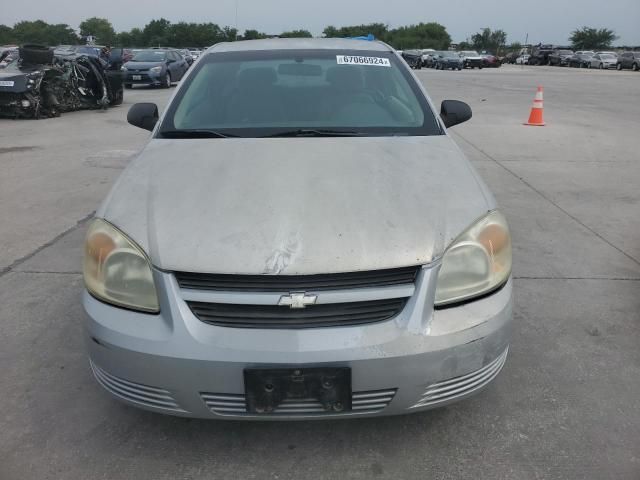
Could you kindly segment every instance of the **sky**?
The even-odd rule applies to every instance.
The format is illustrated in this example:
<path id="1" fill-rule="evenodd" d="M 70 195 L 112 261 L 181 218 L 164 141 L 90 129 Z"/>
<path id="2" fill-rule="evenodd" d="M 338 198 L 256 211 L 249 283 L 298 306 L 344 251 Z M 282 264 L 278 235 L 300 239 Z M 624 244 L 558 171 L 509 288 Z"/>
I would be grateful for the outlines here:
<path id="1" fill-rule="evenodd" d="M 508 43 L 516 41 L 524 43 L 528 33 L 529 43 L 568 44 L 570 32 L 583 26 L 613 29 L 619 37 L 617 45 L 640 45 L 640 0 L 528 0 L 315 0 L 100 0 L 31 0 L 27 3 L 5 0 L 0 10 L 0 24 L 11 25 L 21 20 L 43 20 L 49 23 L 66 23 L 76 29 L 82 20 L 94 16 L 109 18 L 117 32 L 144 26 L 149 20 L 163 17 L 172 22 L 210 22 L 239 28 L 241 32 L 248 28 L 271 34 L 294 29 L 305 29 L 319 37 L 326 25 L 339 26 L 378 22 L 394 27 L 415 23 L 435 21 L 444 25 L 455 43 L 464 40 L 484 27 L 506 30 Z"/>

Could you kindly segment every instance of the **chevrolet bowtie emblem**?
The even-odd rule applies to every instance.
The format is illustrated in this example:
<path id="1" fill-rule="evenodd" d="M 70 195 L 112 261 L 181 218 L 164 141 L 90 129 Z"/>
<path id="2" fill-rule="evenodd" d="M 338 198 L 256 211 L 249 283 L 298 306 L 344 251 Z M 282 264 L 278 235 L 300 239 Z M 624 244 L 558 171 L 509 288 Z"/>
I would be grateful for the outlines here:
<path id="1" fill-rule="evenodd" d="M 292 309 L 300 309 L 304 308 L 308 305 L 312 305 L 316 303 L 317 295 L 307 295 L 304 293 L 290 293 L 289 295 L 285 295 L 281 297 L 278 303 L 279 306 L 288 306 Z"/>

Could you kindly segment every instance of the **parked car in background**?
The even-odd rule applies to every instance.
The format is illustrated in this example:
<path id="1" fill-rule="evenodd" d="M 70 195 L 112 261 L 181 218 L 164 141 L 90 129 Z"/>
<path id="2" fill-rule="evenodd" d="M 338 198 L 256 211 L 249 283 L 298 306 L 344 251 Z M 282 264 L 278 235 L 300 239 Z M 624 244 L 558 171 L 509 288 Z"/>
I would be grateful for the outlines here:
<path id="1" fill-rule="evenodd" d="M 530 55 L 528 54 L 518 56 L 515 60 L 515 64 L 522 65 L 528 64 L 529 62 Z"/>
<path id="2" fill-rule="evenodd" d="M 501 66 L 501 62 L 498 58 L 497 56 L 490 54 L 481 54 L 483 65 L 483 67 L 490 68 L 497 68 Z"/>
<path id="3" fill-rule="evenodd" d="M 574 52 L 570 50 L 558 49 L 553 52 L 552 54 L 548 55 L 548 61 L 549 65 L 560 66 L 567 66 L 570 58 L 574 55 Z"/>
<path id="4" fill-rule="evenodd" d="M 457 52 L 451 51 L 443 51 L 437 56 L 436 61 L 435 68 L 441 70 L 449 69 L 454 70 L 462 70 L 464 67 L 463 59 L 461 57 Z"/>
<path id="5" fill-rule="evenodd" d="M 422 49 L 422 66 L 425 67 L 427 62 L 428 57 L 429 57 L 436 51 L 433 49 Z"/>
<path id="6" fill-rule="evenodd" d="M 374 41 L 314 38 L 241 41 L 217 44 L 199 59 L 160 117 L 156 104 L 133 104 L 126 117 L 131 124 L 154 133 L 123 173 L 87 228 L 83 274 L 84 328 L 77 326 L 78 335 L 84 335 L 95 380 L 115 398 L 134 406 L 165 414 L 231 420 L 311 420 L 403 414 L 444 406 L 480 392 L 498 375 L 507 358 L 513 322 L 512 244 L 508 226 L 490 191 L 446 129 L 472 118 L 469 105 L 445 99 L 436 111 L 407 65 L 387 44 Z M 491 392 L 492 403 L 505 401 L 501 388 Z M 105 416 L 114 408 L 102 404 Z"/>
<path id="7" fill-rule="evenodd" d="M 462 58 L 463 64 L 463 68 L 478 68 L 482 69 L 484 65 L 483 64 L 483 60 L 481 56 L 475 51 L 461 51 L 458 55 Z"/>
<path id="8" fill-rule="evenodd" d="M 129 61 L 133 58 L 134 55 L 133 50 L 125 48 L 124 50 L 123 48 L 123 63 L 125 63 Z"/>
<path id="9" fill-rule="evenodd" d="M 183 57 L 186 61 L 189 66 L 193 65 L 194 60 L 193 56 L 191 54 L 190 50 L 186 49 L 182 49 L 178 51 Z"/>
<path id="10" fill-rule="evenodd" d="M 510 52 L 505 55 L 502 62 L 504 64 L 515 64 L 517 59 L 520 55 L 520 53 L 515 51 L 514 52 Z"/>
<path id="11" fill-rule="evenodd" d="M 549 55 L 553 54 L 557 49 L 554 45 L 548 44 L 541 44 L 532 48 L 532 49 L 528 63 L 530 65 L 549 65 Z"/>
<path id="12" fill-rule="evenodd" d="M 616 67 L 618 70 L 627 69 L 631 69 L 635 71 L 640 71 L 640 51 L 636 52 L 624 52 L 621 54 L 619 56 L 616 63 Z"/>
<path id="13" fill-rule="evenodd" d="M 574 55 L 569 58 L 568 67 L 587 68 L 591 58 L 596 53 L 592 51 L 576 51 Z"/>
<path id="14" fill-rule="evenodd" d="M 432 52 L 426 56 L 426 58 L 423 62 L 423 66 L 427 68 L 435 68 L 436 64 L 436 61 L 438 57 L 442 52 L 443 51 L 434 51 Z"/>
<path id="15" fill-rule="evenodd" d="M 134 85 L 153 85 L 168 88 L 175 82 L 181 80 L 189 67 L 187 61 L 182 57 L 178 51 L 166 49 L 152 49 L 140 51 L 128 62 L 123 65 L 122 70 L 124 74 L 124 83 L 126 88 L 130 88 Z"/>
<path id="16" fill-rule="evenodd" d="M 588 68 L 594 68 L 603 69 L 616 68 L 618 61 L 614 55 L 608 54 L 602 53 L 604 54 L 595 54 L 589 59 Z"/>
<path id="17" fill-rule="evenodd" d="M 191 55 L 194 60 L 194 61 L 198 59 L 201 53 L 199 50 L 191 49 L 189 50 Z"/>
<path id="18" fill-rule="evenodd" d="M 413 69 L 422 69 L 422 50 L 404 50 L 401 55 L 408 65 Z"/>

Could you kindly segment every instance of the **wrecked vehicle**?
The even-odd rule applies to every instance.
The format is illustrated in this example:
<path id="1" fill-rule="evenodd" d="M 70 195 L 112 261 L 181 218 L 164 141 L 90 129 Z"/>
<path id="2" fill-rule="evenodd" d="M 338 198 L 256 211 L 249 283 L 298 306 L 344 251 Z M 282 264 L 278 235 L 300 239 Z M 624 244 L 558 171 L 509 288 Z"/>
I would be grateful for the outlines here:
<path id="1" fill-rule="evenodd" d="M 58 116 L 64 112 L 87 109 L 106 109 L 107 107 L 121 104 L 123 100 L 123 86 L 120 72 L 121 57 L 116 50 L 108 63 L 93 55 L 86 54 L 56 55 L 52 49 L 35 45 L 26 45 L 19 48 L 19 57 L 0 72 L 0 117 L 37 119 Z"/>

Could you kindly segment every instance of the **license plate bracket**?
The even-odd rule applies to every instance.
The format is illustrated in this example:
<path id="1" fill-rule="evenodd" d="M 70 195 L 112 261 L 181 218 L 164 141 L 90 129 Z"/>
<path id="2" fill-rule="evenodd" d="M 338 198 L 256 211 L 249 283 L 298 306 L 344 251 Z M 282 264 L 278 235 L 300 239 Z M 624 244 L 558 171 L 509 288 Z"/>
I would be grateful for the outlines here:
<path id="1" fill-rule="evenodd" d="M 341 413 L 351 410 L 351 369 L 346 367 L 330 368 L 297 368 L 262 369 L 244 369 L 244 376 L 246 403 L 247 411 L 251 413 L 264 414 L 273 413 L 276 408 L 286 400 L 297 400 L 316 399 L 323 407 L 325 412 Z"/>

